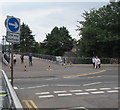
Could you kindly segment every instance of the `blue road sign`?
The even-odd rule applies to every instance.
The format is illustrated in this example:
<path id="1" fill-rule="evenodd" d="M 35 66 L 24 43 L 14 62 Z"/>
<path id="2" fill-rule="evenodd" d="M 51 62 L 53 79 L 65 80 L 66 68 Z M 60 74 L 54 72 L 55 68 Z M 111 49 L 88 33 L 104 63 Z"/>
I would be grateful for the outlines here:
<path id="1" fill-rule="evenodd" d="M 17 19 L 13 17 L 12 17 L 8 20 L 8 24 L 7 24 L 10 31 L 13 32 L 17 32 L 18 31 L 20 27 L 20 23 L 19 23 L 18 19 Z"/>
<path id="2" fill-rule="evenodd" d="M 5 20 L 6 32 L 7 30 L 6 34 L 6 38 L 7 42 L 14 43 L 15 44 L 16 43 L 20 43 L 20 19 L 18 18 L 16 18 L 12 16 L 7 16 L 7 19 Z"/>

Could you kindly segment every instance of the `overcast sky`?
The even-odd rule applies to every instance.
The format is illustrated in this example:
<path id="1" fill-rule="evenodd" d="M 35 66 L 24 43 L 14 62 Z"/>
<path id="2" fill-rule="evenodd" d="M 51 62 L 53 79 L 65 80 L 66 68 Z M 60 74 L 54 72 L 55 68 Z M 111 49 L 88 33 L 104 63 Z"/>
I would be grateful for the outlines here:
<path id="1" fill-rule="evenodd" d="M 83 0 L 66 0 L 66 2 L 63 2 L 63 0 L 50 0 L 50 2 L 47 1 L 49 0 L 44 0 L 44 2 L 42 2 L 38 0 L 29 0 L 29 2 L 26 0 L 21 0 L 21 2 L 17 1 L 16 3 L 14 0 L 12 2 L 8 2 L 7 0 L 2 1 L 4 2 L 0 2 L 0 7 L 1 13 L 0 11 L 1 16 L 0 20 L 2 28 L 1 31 L 1 36 L 3 35 L 6 35 L 6 29 L 4 25 L 4 22 L 7 17 L 7 15 L 16 17 L 21 19 L 21 25 L 23 22 L 29 26 L 32 31 L 32 34 L 35 35 L 35 39 L 37 42 L 41 42 L 46 38 L 46 34 L 50 33 L 52 29 L 56 26 L 58 27 L 62 27 L 65 26 L 68 30 L 70 33 L 71 37 L 77 39 L 77 40 L 81 37 L 77 35 L 79 33 L 74 30 L 77 28 L 76 25 L 79 25 L 77 21 L 81 21 L 84 20 L 81 15 L 85 10 L 88 11 L 93 8 L 97 9 L 103 6 L 108 4 L 108 1 L 106 0 L 100 0 L 102 2 L 97 2 L 98 0 L 92 0 L 88 2 L 87 1 L 89 0 L 84 0 L 84 3 Z M 3 38 L 1 37 L 0 41 Z M 58 2 L 53 2 L 56 1 Z"/>

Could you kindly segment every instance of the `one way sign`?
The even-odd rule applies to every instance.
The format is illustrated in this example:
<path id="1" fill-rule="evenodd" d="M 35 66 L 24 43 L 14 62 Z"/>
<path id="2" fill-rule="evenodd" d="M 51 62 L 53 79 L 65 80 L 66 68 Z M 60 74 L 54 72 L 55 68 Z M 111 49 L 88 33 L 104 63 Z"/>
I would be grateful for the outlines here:
<path id="1" fill-rule="evenodd" d="M 5 22 L 7 32 L 6 33 L 6 37 L 8 42 L 13 43 L 20 43 L 20 19 L 18 18 L 16 18 L 12 16 L 7 16 L 7 18 Z"/>

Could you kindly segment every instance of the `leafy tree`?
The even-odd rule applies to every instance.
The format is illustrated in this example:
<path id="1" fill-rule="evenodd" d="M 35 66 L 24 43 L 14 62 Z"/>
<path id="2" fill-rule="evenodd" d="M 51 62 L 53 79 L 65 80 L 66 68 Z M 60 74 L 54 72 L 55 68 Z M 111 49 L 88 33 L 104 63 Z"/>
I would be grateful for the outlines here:
<path id="1" fill-rule="evenodd" d="M 20 38 L 20 44 L 14 45 L 14 48 L 18 50 L 18 48 L 20 52 L 24 52 L 24 53 L 28 52 L 32 52 L 33 53 L 37 52 L 38 43 L 35 41 L 34 36 L 33 34 L 32 36 L 32 31 L 30 29 L 28 25 L 25 25 L 24 22 L 21 26 L 21 30 L 19 31 L 21 31 Z"/>
<path id="2" fill-rule="evenodd" d="M 103 57 L 119 57 L 120 55 L 120 49 L 119 51 L 120 46 L 118 42 L 120 41 L 120 6 L 120 2 L 113 2 L 105 6 L 104 6 L 98 9 L 99 10 L 91 9 L 90 12 L 85 11 L 83 14 L 85 21 L 77 21 L 83 26 L 77 26 L 78 28 L 77 30 L 81 33 L 79 34 L 83 36 L 82 37 L 79 41 L 80 53 L 82 56 L 90 56 L 97 55 Z"/>
<path id="3" fill-rule="evenodd" d="M 56 55 L 62 55 L 65 53 L 63 52 L 70 51 L 72 49 L 73 45 L 73 40 L 69 34 L 69 31 L 64 27 L 59 27 L 61 28 L 56 27 L 50 32 L 52 33 L 48 33 L 46 36 L 46 38 L 42 44 L 41 45 L 43 49 L 44 47 L 44 49 L 45 54 L 54 55 L 58 56 Z"/>

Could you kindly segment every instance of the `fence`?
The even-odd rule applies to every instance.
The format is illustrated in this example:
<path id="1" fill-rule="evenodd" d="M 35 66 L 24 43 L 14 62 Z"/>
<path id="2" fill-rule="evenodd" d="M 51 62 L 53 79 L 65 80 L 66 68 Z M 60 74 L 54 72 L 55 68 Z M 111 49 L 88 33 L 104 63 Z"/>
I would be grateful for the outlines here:
<path id="1" fill-rule="evenodd" d="M 62 61 L 62 63 L 66 63 L 66 64 L 71 62 L 73 64 L 91 64 L 92 62 L 92 58 L 88 58 L 74 57 L 61 57 Z M 99 58 L 101 59 L 101 63 L 104 64 L 118 64 L 120 62 L 119 58 Z M 47 55 L 37 54 L 33 54 L 34 57 L 38 57 L 39 58 L 48 60 L 52 61 L 57 62 L 57 56 Z"/>

